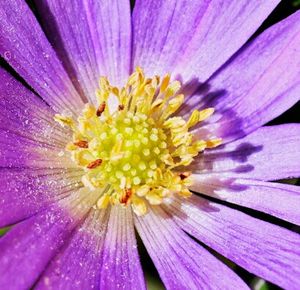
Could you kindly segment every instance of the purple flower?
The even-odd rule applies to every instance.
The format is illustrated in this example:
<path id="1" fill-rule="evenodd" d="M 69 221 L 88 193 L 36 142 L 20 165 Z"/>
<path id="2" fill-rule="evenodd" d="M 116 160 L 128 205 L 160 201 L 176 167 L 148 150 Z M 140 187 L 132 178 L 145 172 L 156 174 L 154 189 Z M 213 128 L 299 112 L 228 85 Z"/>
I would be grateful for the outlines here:
<path id="1" fill-rule="evenodd" d="M 250 208 L 296 225 L 300 225 L 300 188 L 268 181 L 300 176 L 300 124 L 262 126 L 297 103 L 300 93 L 300 11 L 263 32 L 256 38 L 247 41 L 280 1 L 276 0 L 262 1 L 137 0 L 131 15 L 129 0 L 35 1 L 40 24 L 24 0 L 8 0 L 0 2 L 0 54 L 21 78 L 16 79 L 4 69 L 0 69 L 0 193 L 0 227 L 15 225 L 0 241 L 0 289 L 30 289 L 33 285 L 38 289 L 146 289 L 137 248 L 135 229 L 141 238 L 167 289 L 243 289 L 248 287 L 240 277 L 206 249 L 203 244 L 250 272 L 286 289 L 300 289 L 300 239 L 297 233 L 243 212 Z"/>

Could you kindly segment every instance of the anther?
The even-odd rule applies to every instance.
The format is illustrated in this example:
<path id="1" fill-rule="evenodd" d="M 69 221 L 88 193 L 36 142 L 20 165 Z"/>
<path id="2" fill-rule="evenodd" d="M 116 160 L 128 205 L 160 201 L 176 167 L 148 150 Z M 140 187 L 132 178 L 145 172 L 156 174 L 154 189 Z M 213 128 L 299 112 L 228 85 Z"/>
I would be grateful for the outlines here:
<path id="1" fill-rule="evenodd" d="M 93 169 L 96 168 L 102 164 L 102 159 L 97 159 L 93 161 L 87 165 L 88 170 L 89 169 Z"/>
<path id="2" fill-rule="evenodd" d="M 99 118 L 101 116 L 104 111 L 106 107 L 106 102 L 102 102 L 98 108 L 96 112 L 96 114 Z"/>
<path id="3" fill-rule="evenodd" d="M 87 141 L 79 140 L 81 141 L 77 141 L 73 143 L 74 145 L 80 148 L 88 148 L 89 146 L 89 145 Z"/>
<path id="4" fill-rule="evenodd" d="M 179 176 L 181 180 L 183 180 L 190 176 L 192 174 L 189 172 L 182 172 L 184 173 L 180 173 Z"/>
<path id="5" fill-rule="evenodd" d="M 120 111 L 124 110 L 124 105 L 122 104 L 121 103 L 118 107 L 119 112 Z"/>
<path id="6" fill-rule="evenodd" d="M 120 198 L 120 202 L 121 204 L 125 204 L 126 205 L 132 194 L 132 189 L 130 188 L 125 188 L 124 191 L 123 195 Z"/>

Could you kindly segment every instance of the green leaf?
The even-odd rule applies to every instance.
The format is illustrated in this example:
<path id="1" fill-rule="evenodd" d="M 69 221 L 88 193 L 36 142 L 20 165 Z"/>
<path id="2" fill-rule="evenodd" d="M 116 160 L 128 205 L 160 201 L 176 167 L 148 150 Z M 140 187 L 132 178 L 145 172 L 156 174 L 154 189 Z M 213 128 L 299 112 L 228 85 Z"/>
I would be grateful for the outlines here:
<path id="1" fill-rule="evenodd" d="M 256 290 L 270 290 L 270 288 L 267 282 L 264 280 L 260 278 L 256 277 L 257 278 L 254 278 L 251 284 L 251 289 Z"/>
<path id="2" fill-rule="evenodd" d="M 10 228 L 11 227 L 8 227 L 0 229 L 0 236 L 3 236 Z"/>
<path id="3" fill-rule="evenodd" d="M 287 184 L 296 185 L 298 181 L 298 179 L 296 178 L 292 178 L 294 179 L 283 179 L 278 181 L 279 183 L 283 183 Z"/>
<path id="4" fill-rule="evenodd" d="M 148 290 L 165 290 L 165 288 L 159 279 L 160 278 L 153 276 L 155 275 L 150 275 L 150 274 L 146 272 L 145 275 L 147 287 Z"/>
<path id="5" fill-rule="evenodd" d="M 297 7 L 300 6 L 300 0 L 294 0 L 293 2 L 293 6 Z"/>

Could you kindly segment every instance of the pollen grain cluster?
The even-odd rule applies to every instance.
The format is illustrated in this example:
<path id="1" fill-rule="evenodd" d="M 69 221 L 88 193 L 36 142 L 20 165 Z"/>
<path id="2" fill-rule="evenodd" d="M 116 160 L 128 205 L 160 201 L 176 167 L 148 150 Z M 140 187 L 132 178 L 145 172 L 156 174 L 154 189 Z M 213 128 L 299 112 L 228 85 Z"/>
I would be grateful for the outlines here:
<path id="1" fill-rule="evenodd" d="M 181 86 L 180 82 L 176 81 L 170 82 L 170 76 L 146 78 L 142 70 L 138 67 L 129 78 L 127 84 L 122 88 L 113 87 L 106 78 L 102 77 L 97 95 L 98 107 L 87 103 L 81 114 L 76 120 L 68 116 L 56 115 L 55 120 L 64 126 L 70 127 L 73 132 L 73 139 L 66 147 L 75 163 L 83 169 L 82 183 L 93 191 L 93 194 L 99 194 L 97 205 L 100 209 L 115 204 L 131 205 L 136 215 L 144 215 L 147 211 L 147 204 L 157 205 L 177 194 L 188 198 L 191 194 L 188 188 L 192 183 L 190 173 L 181 170 L 191 163 L 196 155 L 205 149 L 217 146 L 221 143 L 221 139 L 205 140 L 194 140 L 193 135 L 189 129 L 207 118 L 213 113 L 213 109 L 209 108 L 202 111 L 194 110 L 188 120 L 173 115 L 184 102 L 184 95 L 179 93 Z M 111 111 L 108 105 L 109 98 L 114 98 L 117 102 L 115 111 Z"/>

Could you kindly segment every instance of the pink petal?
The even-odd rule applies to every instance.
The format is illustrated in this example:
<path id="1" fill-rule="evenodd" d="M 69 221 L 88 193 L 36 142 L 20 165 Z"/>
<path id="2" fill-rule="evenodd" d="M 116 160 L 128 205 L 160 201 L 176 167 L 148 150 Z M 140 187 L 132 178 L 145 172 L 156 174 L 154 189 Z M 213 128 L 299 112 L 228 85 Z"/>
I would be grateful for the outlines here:
<path id="1" fill-rule="evenodd" d="M 87 211 L 88 207 L 79 207 L 79 203 L 78 196 L 74 196 L 66 201 L 67 207 L 60 205 L 53 206 L 23 222 L 13 227 L 0 241 L 0 289 L 31 289 L 36 280 L 43 271 L 49 262 L 58 252 L 61 246 L 66 242 L 75 226 L 79 223 Z M 73 208 L 69 205 L 73 202 Z"/>
<path id="2" fill-rule="evenodd" d="M 197 244 L 182 231 L 178 227 L 170 216 L 163 211 L 160 207 L 153 207 L 147 215 L 135 218 L 135 223 L 137 230 L 145 245 L 147 250 L 153 261 L 164 284 L 167 289 L 209 289 L 213 287 L 215 289 L 249 289 L 240 278 L 226 266 L 201 246 Z"/>
<path id="3" fill-rule="evenodd" d="M 124 0 L 100 1 L 82 1 L 78 0 L 72 1 L 65 0 L 61 1 L 48 1 L 35 1 L 36 3 L 48 36 L 58 52 L 61 59 L 64 64 L 68 69 L 69 74 L 73 76 L 77 86 L 80 88 L 88 99 L 95 102 L 96 98 L 95 92 L 99 87 L 99 82 L 100 76 L 107 76 L 110 81 L 115 85 L 120 85 L 128 77 L 130 68 L 131 56 L 131 26 L 130 5 L 129 1 Z"/>
<path id="4" fill-rule="evenodd" d="M 219 253 L 242 267 L 248 271 L 269 281 L 285 289 L 299 289 L 300 283 L 298 278 L 300 274 L 300 236 L 288 230 L 252 217 L 238 211 L 206 200 L 196 196 L 181 202 L 175 202 L 167 209 L 181 227 L 186 231 Z"/>
<path id="5" fill-rule="evenodd" d="M 61 250 L 59 254 L 53 259 L 43 274 L 36 286 L 36 289 L 53 289 L 57 290 L 78 289 L 78 290 L 99 289 L 100 277 L 100 270 L 102 258 L 102 248 L 106 233 L 109 214 L 109 211 L 100 211 L 92 210 L 83 223 L 79 227 L 75 229 L 73 234 Z"/>
<path id="6" fill-rule="evenodd" d="M 73 192 L 77 190 L 79 186 L 82 174 L 79 170 L 49 169 L 40 169 L 18 168 L 9 169 L 1 168 L 0 171 L 0 228 L 14 224 L 37 213 L 42 211 L 51 204 L 59 200 L 68 196 Z"/>
<path id="7" fill-rule="evenodd" d="M 134 66 L 140 66 L 152 74 L 164 74 L 168 72 L 181 77 L 185 83 L 201 83 L 205 81 L 241 47 L 255 31 L 279 2 L 278 0 L 264 1 L 253 1 L 239 0 L 229 1 L 221 0 L 207 1 L 187 0 L 181 1 L 171 0 L 165 1 L 137 0 L 135 6 L 133 14 L 133 48 Z"/>
<path id="8" fill-rule="evenodd" d="M 232 178 L 219 175 L 207 176 L 209 175 L 194 175 L 194 183 L 191 187 L 192 190 L 215 198 L 256 210 L 275 216 L 287 221 L 300 225 L 300 187 L 291 185 L 267 182 L 262 182 L 257 180 Z"/>
<path id="9" fill-rule="evenodd" d="M 227 177 L 246 178 L 265 180 L 275 180 L 300 176 L 299 159 L 300 161 L 300 137 L 300 124 L 286 124 L 283 125 L 263 127 L 243 138 L 216 148 L 206 151 L 198 157 L 196 161 L 191 165 L 189 169 L 196 173 L 202 174 L 207 173 L 212 173 L 223 174 Z"/>
<path id="10" fill-rule="evenodd" d="M 286 19 L 271 27 L 245 46 L 235 57 L 208 81 L 203 87 L 199 89 L 199 92 L 187 101 L 185 110 L 181 112 L 188 114 L 192 108 L 199 108 L 214 107 L 216 111 L 212 118 L 209 119 L 209 123 L 198 130 L 198 135 L 211 133 L 219 137 L 223 138 L 224 142 L 239 138 L 255 130 L 284 112 L 295 104 L 300 98 L 300 73 L 299 69 L 300 65 L 300 12 L 297 12 Z"/>
<path id="11" fill-rule="evenodd" d="M 45 101 L 58 111 L 70 110 L 75 113 L 83 104 L 79 96 L 73 86 L 69 78 L 48 41 L 34 16 L 25 2 L 21 0 L 8 0 L 0 3 L 0 53 L 4 58 L 25 80 Z"/>
<path id="12" fill-rule="evenodd" d="M 101 276 L 100 289 L 121 289 L 133 290 L 146 289 L 145 283 L 142 270 L 139 259 L 134 229 L 132 213 L 130 208 L 124 208 L 120 206 L 112 206 L 110 217 L 108 224 L 108 229 L 105 240 L 103 250 L 103 257 L 100 278 Z"/>

